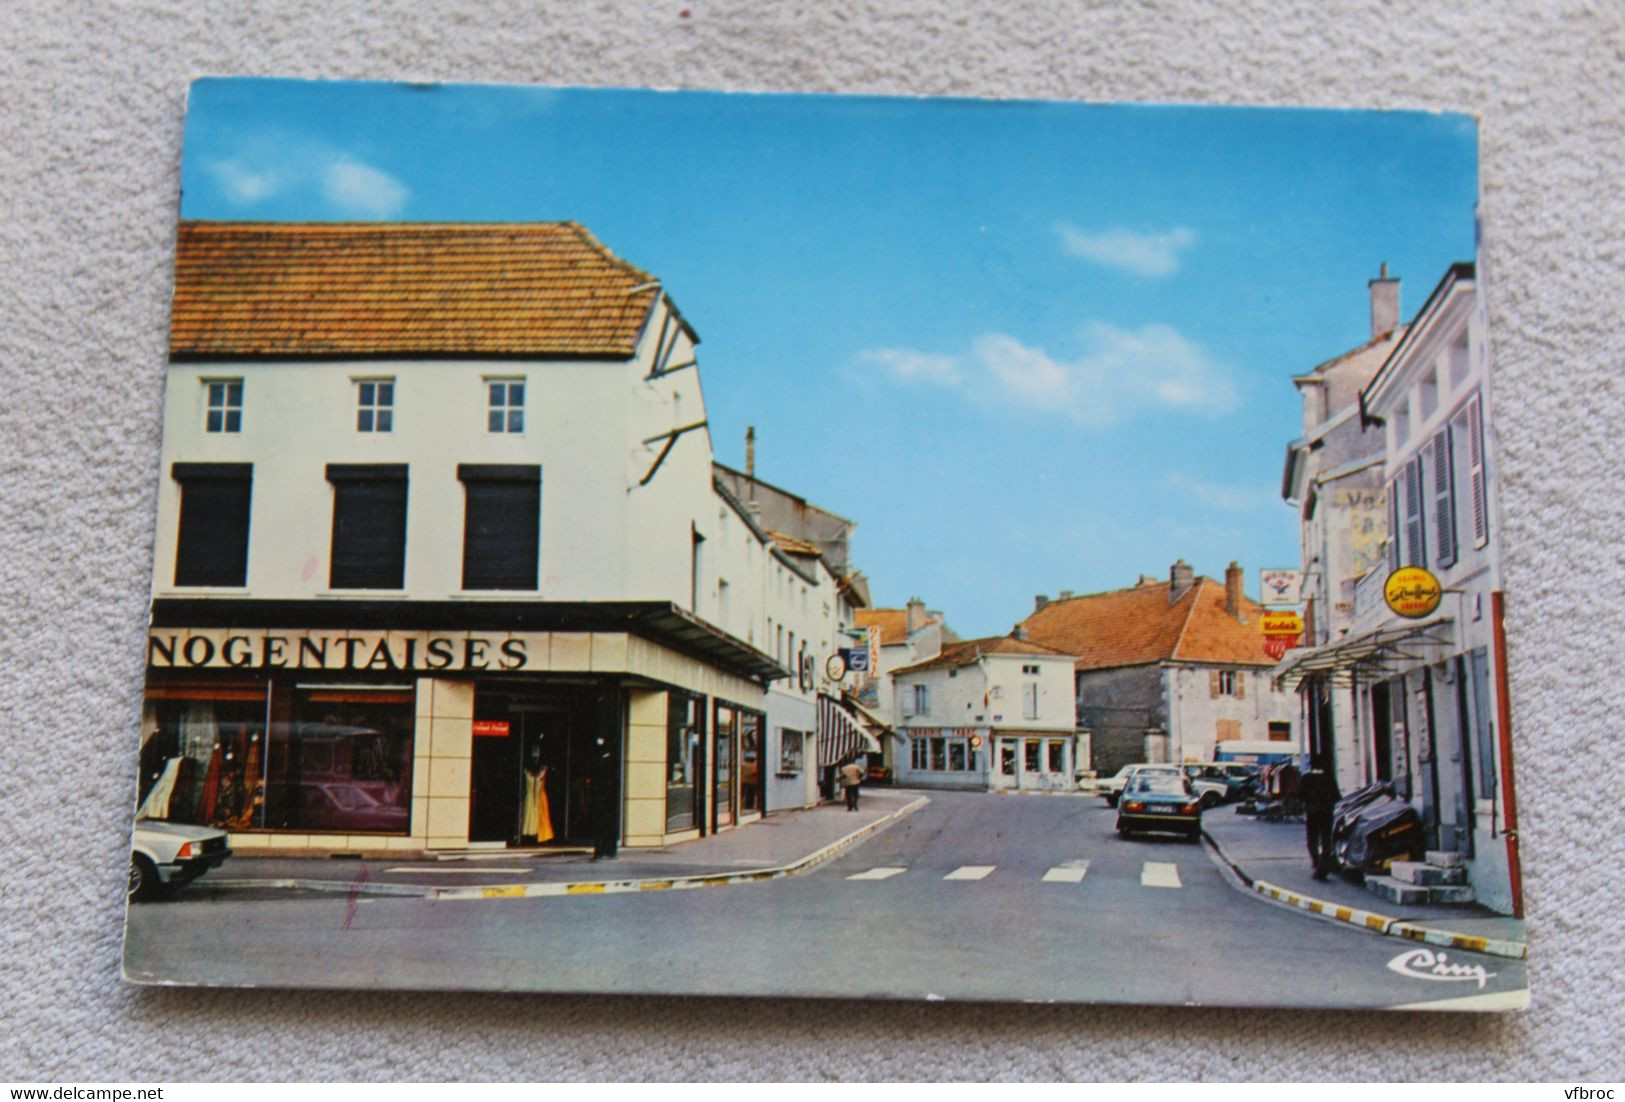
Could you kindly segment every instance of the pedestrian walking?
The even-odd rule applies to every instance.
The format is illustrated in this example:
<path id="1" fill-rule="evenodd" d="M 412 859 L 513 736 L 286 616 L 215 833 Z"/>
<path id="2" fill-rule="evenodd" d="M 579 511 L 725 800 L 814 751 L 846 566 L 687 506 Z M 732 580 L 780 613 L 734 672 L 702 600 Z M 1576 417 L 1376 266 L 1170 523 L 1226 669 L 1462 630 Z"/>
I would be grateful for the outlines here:
<path id="1" fill-rule="evenodd" d="M 854 755 L 845 762 L 839 772 L 840 781 L 844 789 L 846 807 L 849 812 L 858 810 L 860 785 L 865 771 L 858 763 L 858 758 Z"/>
<path id="2" fill-rule="evenodd" d="M 1314 879 L 1325 880 L 1334 864 L 1333 846 L 1333 831 L 1334 809 L 1341 797 L 1338 787 L 1323 758 L 1317 757 L 1312 760 L 1309 770 L 1298 781 L 1298 792 L 1305 811 L 1306 838 Z"/>

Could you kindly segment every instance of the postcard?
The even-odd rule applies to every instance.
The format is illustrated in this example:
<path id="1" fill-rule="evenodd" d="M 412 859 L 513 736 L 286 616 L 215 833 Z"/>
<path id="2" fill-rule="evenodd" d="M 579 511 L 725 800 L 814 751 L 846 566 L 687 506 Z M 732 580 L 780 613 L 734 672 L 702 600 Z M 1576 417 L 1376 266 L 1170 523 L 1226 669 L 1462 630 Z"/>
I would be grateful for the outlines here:
<path id="1" fill-rule="evenodd" d="M 124 749 L 138 773 L 123 970 L 148 984 L 1488 1010 L 1519 1009 L 1528 994 L 1505 642 L 1487 277 L 1479 265 L 1477 120 L 1467 115 L 208 78 L 192 85 L 184 136 L 143 707 Z"/>

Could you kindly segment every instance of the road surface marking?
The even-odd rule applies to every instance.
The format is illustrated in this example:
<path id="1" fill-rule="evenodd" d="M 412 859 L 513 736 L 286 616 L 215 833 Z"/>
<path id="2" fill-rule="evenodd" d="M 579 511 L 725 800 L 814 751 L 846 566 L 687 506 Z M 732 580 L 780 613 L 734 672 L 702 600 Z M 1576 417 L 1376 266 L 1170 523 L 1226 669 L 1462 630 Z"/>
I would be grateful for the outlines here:
<path id="1" fill-rule="evenodd" d="M 1088 870 L 1088 861 L 1083 861 L 1069 862 L 1065 865 L 1051 868 L 1044 874 L 1042 881 L 1047 882 L 1078 883 L 1082 882 Z"/>
<path id="2" fill-rule="evenodd" d="M 850 880 L 883 880 L 902 873 L 907 869 L 900 867 L 877 867 L 846 877 Z"/>
<path id="3" fill-rule="evenodd" d="M 1142 869 L 1141 884 L 1148 887 L 1182 888 L 1176 865 L 1162 862 L 1145 862 Z"/>
<path id="4" fill-rule="evenodd" d="M 974 865 L 970 866 L 963 866 L 946 875 L 943 880 L 968 881 L 977 881 L 986 877 L 994 870 L 995 866 L 987 866 Z"/>
<path id="5" fill-rule="evenodd" d="M 412 866 L 399 866 L 383 869 L 387 873 L 405 873 L 435 875 L 461 875 L 503 873 L 520 874 L 536 871 L 531 867 L 493 867 L 487 866 L 475 868 L 455 868 Z"/>

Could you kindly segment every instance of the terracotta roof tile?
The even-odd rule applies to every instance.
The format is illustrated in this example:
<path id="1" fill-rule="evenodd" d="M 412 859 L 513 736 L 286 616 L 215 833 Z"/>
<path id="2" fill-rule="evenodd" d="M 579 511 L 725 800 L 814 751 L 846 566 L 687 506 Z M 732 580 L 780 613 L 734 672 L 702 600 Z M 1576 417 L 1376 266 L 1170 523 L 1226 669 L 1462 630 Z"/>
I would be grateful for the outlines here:
<path id="1" fill-rule="evenodd" d="M 895 674 L 941 668 L 954 668 L 972 664 L 982 655 L 1053 656 L 1070 656 L 1070 652 L 1028 640 L 1023 640 L 1007 635 L 962 641 L 946 645 L 938 655 L 925 661 L 891 671 Z"/>
<path id="2" fill-rule="evenodd" d="M 908 609 L 871 608 L 854 611 L 854 626 L 858 628 L 878 628 L 882 646 L 904 643 L 910 634 L 907 629 Z M 927 617 L 926 625 L 936 623 L 934 619 Z"/>
<path id="3" fill-rule="evenodd" d="M 1245 623 L 1226 612 L 1224 585 L 1200 576 L 1178 601 L 1169 604 L 1169 582 L 1141 584 L 1135 587 L 1052 602 L 1022 621 L 1031 638 L 1077 656 L 1076 669 L 1085 670 L 1107 669 L 1173 660 L 1261 666 L 1274 665 L 1264 652 L 1258 624 L 1263 607 L 1244 597 L 1241 610 Z"/>
<path id="4" fill-rule="evenodd" d="M 630 357 L 659 290 L 649 275 L 615 256 L 582 227 L 572 222 L 515 224 L 371 223 L 249 223 L 184 221 L 179 226 L 170 344 L 172 358 L 224 358 L 244 356 L 489 355 Z"/>
<path id="5" fill-rule="evenodd" d="M 816 557 L 822 554 L 821 550 L 815 545 L 806 541 L 768 529 L 764 529 L 772 540 L 786 553 L 795 555 Z"/>

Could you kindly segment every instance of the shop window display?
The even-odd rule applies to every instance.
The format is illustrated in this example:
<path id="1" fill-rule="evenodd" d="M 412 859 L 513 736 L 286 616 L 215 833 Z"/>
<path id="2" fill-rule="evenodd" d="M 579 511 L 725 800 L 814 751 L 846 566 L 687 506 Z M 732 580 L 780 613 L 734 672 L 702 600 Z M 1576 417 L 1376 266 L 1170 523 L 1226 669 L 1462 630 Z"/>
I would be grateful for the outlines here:
<path id="1" fill-rule="evenodd" d="M 267 706 L 264 686 L 199 690 L 156 685 L 150 689 L 140 757 L 137 817 L 205 825 L 231 830 L 250 830 L 263 824 L 264 741 Z"/>
<path id="2" fill-rule="evenodd" d="M 404 834 L 409 830 L 413 739 L 412 694 L 408 691 L 334 689 L 299 689 L 295 702 L 295 723 L 273 726 L 269 746 L 264 824 L 271 829 Z"/>
<path id="3" fill-rule="evenodd" d="M 704 732 L 704 709 L 702 699 L 673 691 L 668 698 L 666 817 L 666 830 L 673 831 L 692 829 L 700 824 L 697 780 Z"/>

